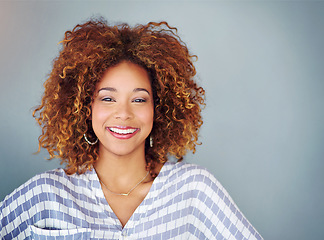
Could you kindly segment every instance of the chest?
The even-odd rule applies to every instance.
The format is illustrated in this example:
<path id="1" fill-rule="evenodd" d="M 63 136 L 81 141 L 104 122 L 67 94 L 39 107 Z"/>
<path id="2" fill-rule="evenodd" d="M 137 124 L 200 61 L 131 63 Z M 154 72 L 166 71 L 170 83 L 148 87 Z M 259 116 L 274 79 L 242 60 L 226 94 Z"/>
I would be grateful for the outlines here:
<path id="1" fill-rule="evenodd" d="M 149 183 L 144 183 L 141 185 L 127 196 L 120 195 L 114 194 L 104 189 L 103 190 L 104 195 L 110 207 L 119 220 L 122 226 L 123 227 L 124 227 L 135 211 L 145 198 L 149 191 L 152 184 L 152 182 L 147 182 Z"/>

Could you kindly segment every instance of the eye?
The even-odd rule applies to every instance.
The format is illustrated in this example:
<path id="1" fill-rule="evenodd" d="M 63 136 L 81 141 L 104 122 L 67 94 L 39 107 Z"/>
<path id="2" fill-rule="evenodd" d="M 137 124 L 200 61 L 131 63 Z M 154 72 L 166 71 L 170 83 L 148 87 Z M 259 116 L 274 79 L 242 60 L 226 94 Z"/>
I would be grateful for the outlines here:
<path id="1" fill-rule="evenodd" d="M 101 101 L 108 102 L 114 102 L 114 99 L 110 97 L 105 97 L 101 99 Z"/>
<path id="2" fill-rule="evenodd" d="M 148 100 L 141 98 L 137 98 L 133 100 L 133 102 L 140 103 L 146 102 Z"/>

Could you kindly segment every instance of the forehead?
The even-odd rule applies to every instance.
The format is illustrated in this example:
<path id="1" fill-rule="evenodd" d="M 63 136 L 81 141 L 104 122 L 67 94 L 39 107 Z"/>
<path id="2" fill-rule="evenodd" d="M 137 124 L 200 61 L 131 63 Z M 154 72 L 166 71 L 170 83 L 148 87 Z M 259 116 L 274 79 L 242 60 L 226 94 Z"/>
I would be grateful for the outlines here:
<path id="1" fill-rule="evenodd" d="M 122 62 L 112 67 L 107 70 L 100 81 L 97 86 L 97 90 L 103 87 L 111 87 L 123 89 L 134 88 L 144 87 L 151 91 L 151 85 L 149 75 L 146 70 L 142 67 L 136 64 L 129 62 Z"/>

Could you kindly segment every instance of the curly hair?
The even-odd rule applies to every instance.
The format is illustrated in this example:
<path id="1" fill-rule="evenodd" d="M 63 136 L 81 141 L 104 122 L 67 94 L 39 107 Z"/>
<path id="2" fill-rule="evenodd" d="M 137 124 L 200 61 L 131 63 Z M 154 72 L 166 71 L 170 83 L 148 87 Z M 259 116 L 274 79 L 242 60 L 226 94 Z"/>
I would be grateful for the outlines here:
<path id="1" fill-rule="evenodd" d="M 67 31 L 62 42 L 63 46 L 58 57 L 54 59 L 52 71 L 44 84 L 45 90 L 41 103 L 34 111 L 33 115 L 43 130 L 39 138 L 39 151 L 42 146 L 48 151 L 51 159 L 56 157 L 61 159 L 61 164 L 66 163 L 65 170 L 68 174 L 79 173 L 84 173 L 87 169 L 91 169 L 93 164 L 98 158 L 98 144 L 90 145 L 85 142 L 83 135 L 92 132 L 90 117 L 94 91 L 96 86 L 108 68 L 116 65 L 122 61 L 129 61 L 143 67 L 149 73 L 154 99 L 154 120 L 151 135 L 154 140 L 154 146 L 150 148 L 147 139 L 145 148 L 146 160 L 151 169 L 151 174 L 155 163 L 165 163 L 171 154 L 180 162 L 188 150 L 195 152 L 195 148 L 198 143 L 198 132 L 202 124 L 201 107 L 204 106 L 205 92 L 193 79 L 196 71 L 192 61 L 195 55 L 190 55 L 188 49 L 177 34 L 177 29 L 169 26 L 167 22 L 151 22 L 145 25 L 137 25 L 131 28 L 127 23 L 110 27 L 104 19 L 100 18 L 77 26 L 71 31 Z"/>

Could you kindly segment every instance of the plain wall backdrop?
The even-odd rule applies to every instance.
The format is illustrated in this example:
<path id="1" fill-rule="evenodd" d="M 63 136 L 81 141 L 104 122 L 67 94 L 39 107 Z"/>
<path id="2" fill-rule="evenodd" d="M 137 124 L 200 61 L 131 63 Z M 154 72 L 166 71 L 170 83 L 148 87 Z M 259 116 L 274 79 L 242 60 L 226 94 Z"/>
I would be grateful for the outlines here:
<path id="1" fill-rule="evenodd" d="M 36 174 L 59 166 L 59 160 L 46 161 L 47 153 L 43 151 L 37 155 L 32 155 L 38 148 L 38 137 L 41 131 L 32 117 L 32 108 L 40 103 L 44 83 L 51 68 L 52 61 L 58 54 L 60 47 L 57 43 L 63 38 L 64 32 L 94 16 L 101 15 L 113 24 L 126 22 L 132 25 L 164 20 L 175 26 L 192 53 L 197 55 L 197 81 L 206 89 L 207 105 L 203 113 L 204 123 L 200 133 L 202 145 L 197 147 L 196 155 L 189 154 L 187 160 L 207 167 L 225 187 L 244 214 L 265 239 L 324 239 L 324 201 L 324 107 L 324 2 L 306 1 L 18 1 L 0 1 L 0 101 L 1 105 L 0 144 L 0 200 L 20 185 Z"/>

